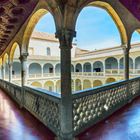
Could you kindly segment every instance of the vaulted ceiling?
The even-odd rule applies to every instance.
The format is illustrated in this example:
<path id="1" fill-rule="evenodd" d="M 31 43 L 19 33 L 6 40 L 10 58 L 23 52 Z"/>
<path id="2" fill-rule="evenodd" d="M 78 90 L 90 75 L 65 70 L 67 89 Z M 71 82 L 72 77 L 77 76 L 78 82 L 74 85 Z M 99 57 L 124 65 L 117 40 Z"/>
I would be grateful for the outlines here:
<path id="1" fill-rule="evenodd" d="M 12 39 L 16 34 L 29 16 L 35 7 L 37 3 L 40 0 L 0 0 L 0 55 L 1 55 L 8 45 Z M 140 21 L 140 0 L 119 0 L 136 18 Z M 60 5 L 65 5 L 66 2 L 67 4 L 67 0 L 56 0 Z M 47 1 L 51 2 L 55 2 L 55 0 L 49 0 Z M 73 0 L 70 1 L 73 2 Z"/>
<path id="2" fill-rule="evenodd" d="M 140 22 L 140 0 L 118 0 L 133 14 Z"/>

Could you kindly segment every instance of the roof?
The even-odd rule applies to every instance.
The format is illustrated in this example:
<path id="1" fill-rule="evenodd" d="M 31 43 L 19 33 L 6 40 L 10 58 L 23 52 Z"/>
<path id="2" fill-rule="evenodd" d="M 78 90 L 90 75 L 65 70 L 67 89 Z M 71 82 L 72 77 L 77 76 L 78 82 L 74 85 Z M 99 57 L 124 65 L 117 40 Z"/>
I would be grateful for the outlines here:
<path id="1" fill-rule="evenodd" d="M 58 42 L 58 39 L 55 38 L 55 34 L 51 34 L 44 32 L 42 32 L 34 31 L 32 34 L 31 38 L 34 39 L 36 39 L 45 40 Z"/>

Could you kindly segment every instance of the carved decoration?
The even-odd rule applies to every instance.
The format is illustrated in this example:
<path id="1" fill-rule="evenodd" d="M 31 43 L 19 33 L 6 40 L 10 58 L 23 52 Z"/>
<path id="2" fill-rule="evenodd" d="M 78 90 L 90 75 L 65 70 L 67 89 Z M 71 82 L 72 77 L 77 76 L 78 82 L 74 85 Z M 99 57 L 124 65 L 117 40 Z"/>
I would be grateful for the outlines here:
<path id="1" fill-rule="evenodd" d="M 39 0 L 0 0 L 0 56 L 4 50 L 5 50 L 7 46 L 20 28 L 25 21 L 31 13 L 36 5 L 38 1 Z"/>

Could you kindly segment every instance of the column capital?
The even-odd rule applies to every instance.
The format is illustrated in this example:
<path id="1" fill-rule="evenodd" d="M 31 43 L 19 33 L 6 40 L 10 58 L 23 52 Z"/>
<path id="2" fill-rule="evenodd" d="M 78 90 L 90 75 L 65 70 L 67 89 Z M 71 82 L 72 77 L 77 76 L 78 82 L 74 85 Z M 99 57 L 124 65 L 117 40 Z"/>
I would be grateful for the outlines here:
<path id="1" fill-rule="evenodd" d="M 123 44 L 122 47 L 123 51 L 125 54 L 129 53 L 130 49 L 130 46 L 126 45 L 128 44 Z"/>
<path id="2" fill-rule="evenodd" d="M 72 48 L 72 42 L 74 37 L 76 37 L 76 31 L 70 29 L 66 29 L 64 28 L 62 29 L 57 31 L 55 35 L 57 39 L 58 38 L 60 42 L 60 48 Z"/>
<path id="3" fill-rule="evenodd" d="M 12 62 L 8 62 L 9 67 L 13 66 L 12 65 Z"/>
<path id="4" fill-rule="evenodd" d="M 20 55 L 19 60 L 22 61 L 27 61 L 27 58 L 29 54 L 28 53 L 24 53 Z"/>

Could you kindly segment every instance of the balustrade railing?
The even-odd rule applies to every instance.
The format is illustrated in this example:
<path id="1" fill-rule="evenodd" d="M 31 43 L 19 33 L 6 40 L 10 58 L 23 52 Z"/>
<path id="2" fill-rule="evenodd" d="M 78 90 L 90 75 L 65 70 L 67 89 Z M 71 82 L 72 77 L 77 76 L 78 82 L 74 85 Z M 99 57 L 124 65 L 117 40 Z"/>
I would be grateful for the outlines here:
<path id="1" fill-rule="evenodd" d="M 116 69 L 106 69 L 104 74 L 104 72 L 72 72 L 72 76 L 99 76 L 112 75 L 114 76 L 122 74 L 123 76 L 124 70 L 125 69 L 118 69 L 120 70 Z M 52 77 L 56 77 L 60 76 L 60 73 L 43 73 L 43 75 L 41 74 L 29 74 L 29 78 L 28 76 L 29 79 L 39 78 L 43 77 L 41 78 Z M 130 69 L 129 72 L 130 70 L 130 74 L 135 75 L 136 75 L 140 74 L 140 69 Z M 13 75 L 12 78 L 13 80 L 20 79 L 21 77 L 21 75 Z M 10 77 L 6 76 L 5 79 L 7 79 Z"/>
<path id="2" fill-rule="evenodd" d="M 21 88 L 20 86 L 10 83 L 6 81 L 0 80 L 0 88 L 1 88 L 13 98 L 18 104 L 23 106 L 25 108 L 38 119 L 49 128 L 57 135 L 59 135 L 60 131 L 60 122 L 59 118 L 60 112 L 60 94 L 50 92 L 45 90 L 34 88 L 29 87 L 25 87 Z"/>
<path id="3" fill-rule="evenodd" d="M 42 74 L 29 74 L 29 78 L 38 78 L 42 77 Z"/>
<path id="4" fill-rule="evenodd" d="M 140 95 L 140 77 L 132 79 L 113 83 L 98 87 L 77 92 L 74 93 L 70 96 L 72 96 L 72 100 L 73 124 L 73 135 L 75 136 L 77 135 L 98 122 L 104 119 L 128 103 L 136 97 Z M 13 84 L 6 81 L 0 80 L 0 88 L 1 88 L 7 92 L 18 104 L 22 104 L 24 108 L 25 108 L 49 128 L 58 136 L 61 132 L 60 112 L 63 113 L 61 109 L 61 94 L 50 92 L 46 90 L 30 87 L 25 87 L 21 88 L 21 87 Z"/>
<path id="5" fill-rule="evenodd" d="M 73 98 L 73 118 L 74 134 L 76 135 L 80 133 L 91 126 L 107 117 L 120 108 L 126 104 L 131 100 L 137 96 L 140 95 L 140 78 L 136 78 L 128 81 L 115 82 L 117 83 L 110 84 L 96 88 L 92 89 L 90 89 L 74 93 Z"/>

